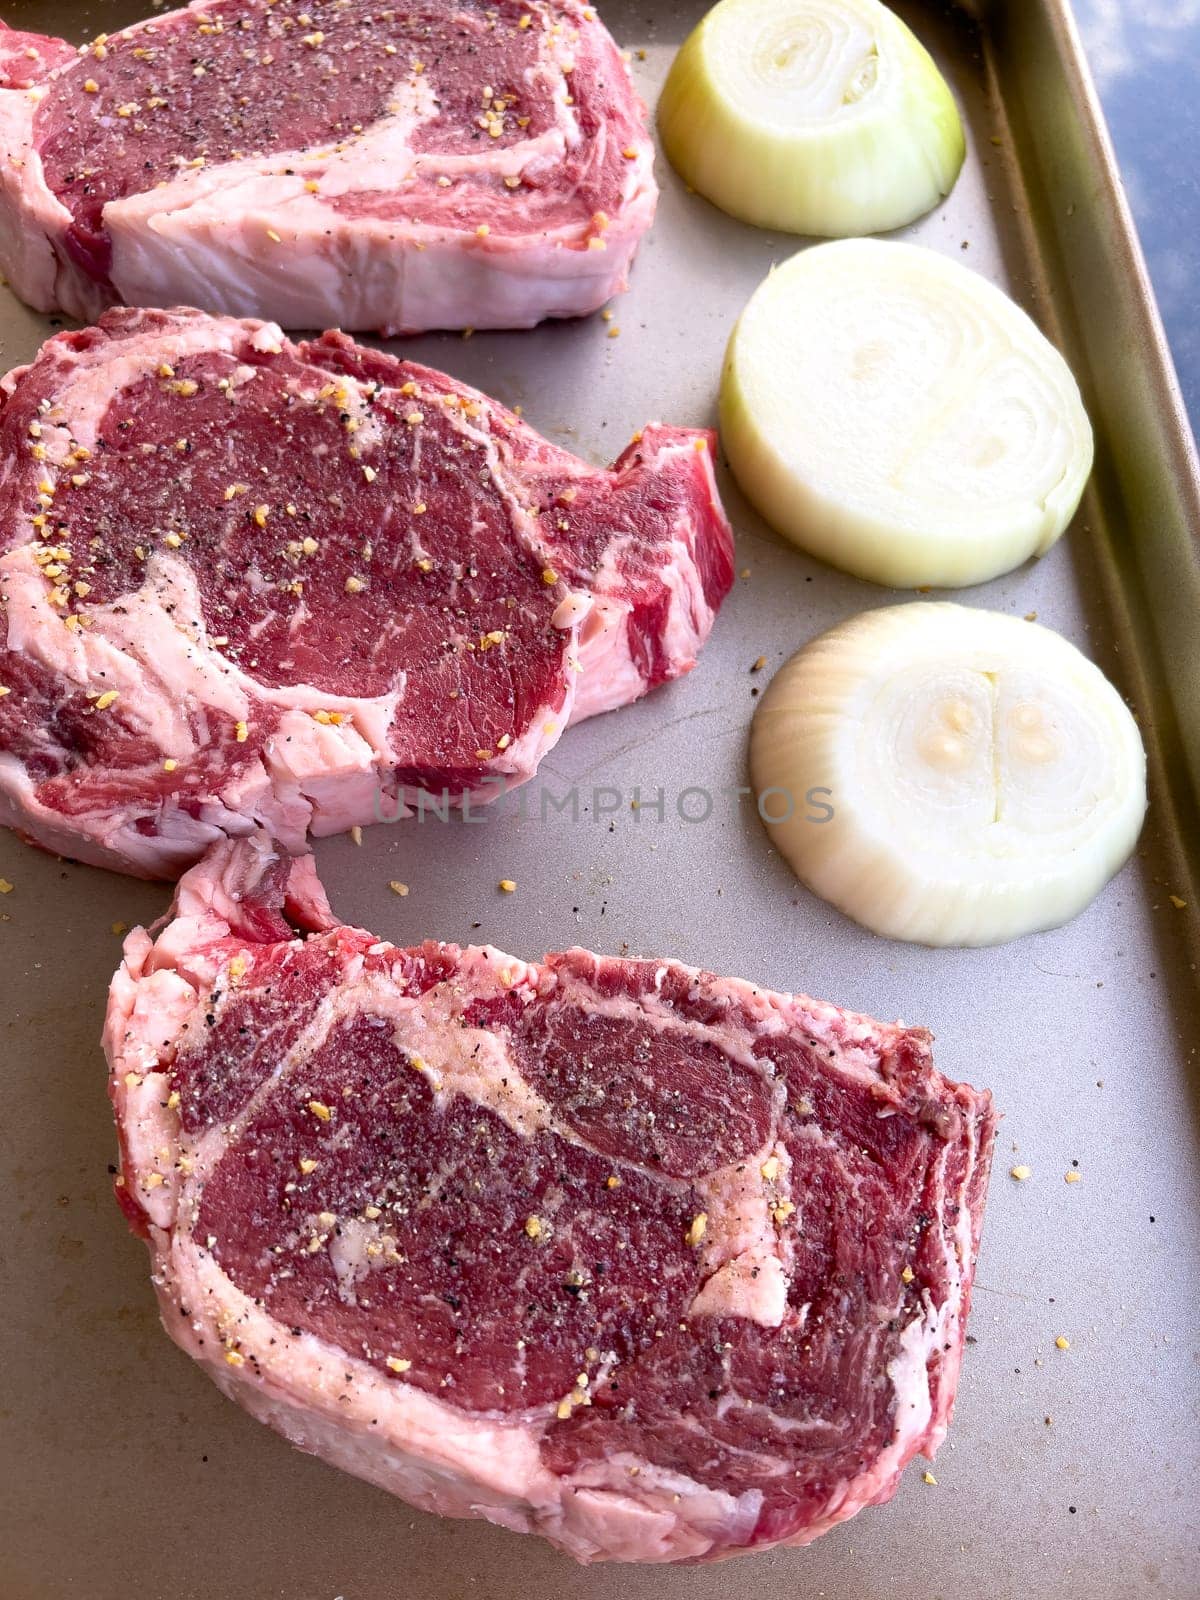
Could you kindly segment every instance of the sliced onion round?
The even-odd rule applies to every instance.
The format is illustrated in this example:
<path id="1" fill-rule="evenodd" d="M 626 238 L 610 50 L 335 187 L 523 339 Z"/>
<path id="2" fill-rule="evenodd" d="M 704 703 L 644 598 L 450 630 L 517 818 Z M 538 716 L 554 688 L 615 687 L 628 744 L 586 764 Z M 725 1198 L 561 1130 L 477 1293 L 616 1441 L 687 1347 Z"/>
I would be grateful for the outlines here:
<path id="1" fill-rule="evenodd" d="M 659 102 L 658 120 L 667 157 L 691 186 L 733 216 L 762 227 L 830 237 L 884 231 L 906 225 L 950 192 L 966 153 L 964 135 L 953 97 L 926 51 L 903 23 L 878 0 L 721 0 L 692 33 L 675 59 Z"/>
<path id="2" fill-rule="evenodd" d="M 1101 671 L 1060 635 L 1012 616 L 945 603 L 912 603 L 865 612 L 825 633 L 797 653 L 774 678 L 756 713 L 751 736 L 751 775 L 772 840 L 807 886 L 863 925 L 886 937 L 935 945 L 987 945 L 1061 924 L 1083 910 L 1133 851 L 1146 810 L 1145 753 L 1133 716 Z"/>
<path id="3" fill-rule="evenodd" d="M 741 488 L 769 522 L 801 548 L 862 578 L 897 587 L 956 587 L 985 581 L 1048 549 L 1060 537 L 1076 509 L 1092 465 L 1093 435 L 1075 382 L 1064 360 L 1023 311 L 981 276 L 935 251 L 896 242 L 856 240 L 818 246 L 790 258 L 760 285 L 741 316 L 728 345 L 721 389 L 722 439 Z"/>

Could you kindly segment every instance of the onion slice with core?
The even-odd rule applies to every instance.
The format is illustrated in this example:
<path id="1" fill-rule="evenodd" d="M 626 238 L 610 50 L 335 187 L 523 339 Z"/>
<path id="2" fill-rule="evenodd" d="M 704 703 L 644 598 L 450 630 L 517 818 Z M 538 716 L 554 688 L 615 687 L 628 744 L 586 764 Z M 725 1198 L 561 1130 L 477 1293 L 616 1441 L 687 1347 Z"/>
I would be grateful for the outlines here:
<path id="1" fill-rule="evenodd" d="M 878 0 L 721 0 L 692 33 L 675 59 L 659 102 L 658 120 L 667 157 L 691 186 L 734 217 L 766 228 L 831 237 L 885 231 L 906 225 L 936 204 L 951 189 L 964 161 L 965 139 L 954 99 L 928 54 L 906 26 Z"/>
<path id="2" fill-rule="evenodd" d="M 751 738 L 752 779 L 770 836 L 801 879 L 818 894 L 879 935 L 938 946 L 991 944 L 1059 925 L 1083 910 L 1133 851 L 1146 809 L 1145 754 L 1133 716 L 1100 670 L 1059 634 L 1015 617 L 953 604 L 916 602 L 863 613 L 825 633 L 798 652 L 773 679 L 755 717 Z"/>
<path id="3" fill-rule="evenodd" d="M 774 527 L 808 552 L 865 579 L 899 587 L 956 587 L 985 581 L 1050 548 L 1073 517 L 1091 468 L 1094 439 L 1076 384 L 1063 358 L 1019 307 L 981 276 L 934 251 L 898 242 L 855 240 L 818 246 L 793 257 L 768 276 L 747 304 L 729 340 L 721 386 L 721 434 L 731 466 L 746 495 Z"/>

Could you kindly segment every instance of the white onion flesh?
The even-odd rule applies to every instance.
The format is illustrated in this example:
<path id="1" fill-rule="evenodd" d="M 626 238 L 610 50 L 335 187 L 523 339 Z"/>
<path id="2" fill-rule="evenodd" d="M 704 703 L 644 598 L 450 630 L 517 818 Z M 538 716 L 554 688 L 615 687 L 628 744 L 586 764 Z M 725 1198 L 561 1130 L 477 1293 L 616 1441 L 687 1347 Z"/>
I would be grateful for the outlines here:
<path id="1" fill-rule="evenodd" d="M 1146 809 L 1145 754 L 1134 719 L 1111 683 L 1075 647 L 1049 629 L 1007 615 L 945 603 L 913 603 L 865 612 L 825 633 L 797 653 L 773 679 L 754 719 L 751 740 L 752 780 L 773 841 L 805 884 L 854 919 L 881 936 L 938 946 L 993 944 L 1059 925 L 1083 910 L 1133 851 Z"/>
<path id="2" fill-rule="evenodd" d="M 885 231 L 905 225 L 934 206 L 952 188 L 965 156 L 965 140 L 954 98 L 928 54 L 906 26 L 878 0 L 721 0 L 692 33 L 675 59 L 659 102 L 658 119 L 666 154 L 690 185 L 726 212 L 760 227 L 830 237 Z"/>
<path id="3" fill-rule="evenodd" d="M 769 522 L 801 548 L 861 578 L 898 587 L 958 587 L 988 580 L 1049 549 L 1071 521 L 1091 470 L 1093 436 L 1074 378 L 1061 355 L 1020 308 L 981 276 L 935 251 L 896 242 L 857 240 L 822 245 L 796 255 L 770 274 L 750 299 L 729 340 L 721 388 L 722 439 L 731 465 L 746 495 Z"/>

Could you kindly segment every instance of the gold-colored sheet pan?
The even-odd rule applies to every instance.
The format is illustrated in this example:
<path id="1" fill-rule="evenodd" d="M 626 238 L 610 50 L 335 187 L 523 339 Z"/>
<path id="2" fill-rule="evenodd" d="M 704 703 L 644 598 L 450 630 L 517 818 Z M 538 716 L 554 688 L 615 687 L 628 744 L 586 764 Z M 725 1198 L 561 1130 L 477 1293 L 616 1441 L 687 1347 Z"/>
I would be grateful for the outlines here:
<path id="1" fill-rule="evenodd" d="M 950 253 L 1007 287 L 1062 344 L 1079 377 L 1098 437 L 1096 474 L 1072 532 L 1043 560 L 960 598 L 1022 615 L 1033 611 L 1097 658 L 1135 705 L 1151 750 L 1153 808 L 1138 856 L 1075 924 L 994 950 L 940 952 L 885 943 L 850 924 L 796 885 L 746 802 L 729 801 L 701 825 L 670 815 L 673 793 L 743 783 L 756 657 L 775 665 L 826 625 L 895 597 L 811 562 L 771 535 L 725 479 L 742 574 L 695 674 L 636 706 L 571 731 L 534 782 L 556 794 L 579 787 L 582 816 L 499 808 L 483 826 L 383 826 L 317 847 L 336 909 L 396 940 L 485 938 L 526 957 L 578 942 L 602 951 L 668 955 L 933 1028 L 943 1070 L 991 1086 L 1004 1113 L 958 1415 L 930 1487 L 912 1470 L 896 1499 L 815 1544 L 708 1569 L 577 1568 L 542 1545 L 486 1525 L 436 1521 L 295 1452 L 228 1404 L 158 1330 L 143 1246 L 128 1235 L 110 1194 L 113 1139 L 97 1037 L 122 925 L 159 915 L 168 891 L 61 862 L 0 836 L 1 1036 L 0 1600 L 763 1600 L 1018 1600 L 1194 1600 L 1200 1595 L 1196 1327 L 1200 1288 L 1196 944 L 1200 835 L 1200 486 L 1196 463 L 1116 168 L 1063 0 L 995 0 L 966 11 L 925 3 L 899 5 L 948 74 L 968 123 L 970 158 L 953 195 L 906 235 Z M 602 462 L 646 419 L 710 423 L 724 339 L 753 285 L 798 242 L 748 229 L 716 212 L 660 165 L 663 199 L 611 340 L 599 319 L 524 333 L 411 340 L 409 351 L 523 407 L 533 425 Z M 661 0 L 614 0 L 603 8 L 649 102 L 700 6 Z M 138 17 L 139 0 L 9 0 L 6 21 L 82 40 Z M 28 359 L 52 326 L 0 290 L 0 368 Z M 667 818 L 592 818 L 591 788 L 666 788 Z M 516 896 L 496 895 L 499 875 L 519 881 Z"/>

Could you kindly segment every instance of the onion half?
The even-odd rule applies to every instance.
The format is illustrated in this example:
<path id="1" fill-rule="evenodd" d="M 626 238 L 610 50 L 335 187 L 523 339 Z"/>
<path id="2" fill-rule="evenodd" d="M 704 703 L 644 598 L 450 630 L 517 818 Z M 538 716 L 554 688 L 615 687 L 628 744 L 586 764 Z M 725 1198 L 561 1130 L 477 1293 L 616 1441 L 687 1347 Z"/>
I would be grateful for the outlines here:
<path id="1" fill-rule="evenodd" d="M 690 185 L 732 216 L 765 228 L 830 237 L 885 231 L 906 225 L 949 192 L 962 166 L 966 144 L 955 100 L 927 52 L 903 23 L 878 0 L 721 0 L 691 34 L 675 59 L 659 102 L 658 121 L 667 157 Z"/>
<path id="2" fill-rule="evenodd" d="M 751 736 L 751 774 L 770 837 L 805 884 L 861 924 L 886 937 L 937 946 L 991 944 L 1061 924 L 1083 910 L 1133 851 L 1146 810 L 1145 754 L 1135 721 L 1114 687 L 1074 646 L 1049 629 L 1003 614 L 945 603 L 912 603 L 865 612 L 823 634 L 798 652 L 773 679 L 756 713 Z"/>
<path id="3" fill-rule="evenodd" d="M 720 398 L 722 442 L 744 493 L 771 524 L 803 549 L 859 577 L 895 587 L 956 587 L 983 582 L 1045 552 L 1063 533 L 1077 507 L 1092 465 L 1093 437 L 1077 386 L 1065 361 L 1026 314 L 997 288 L 949 257 L 900 242 L 857 240 L 823 245 L 801 252 L 773 271 L 753 295 L 728 341 Z"/>

